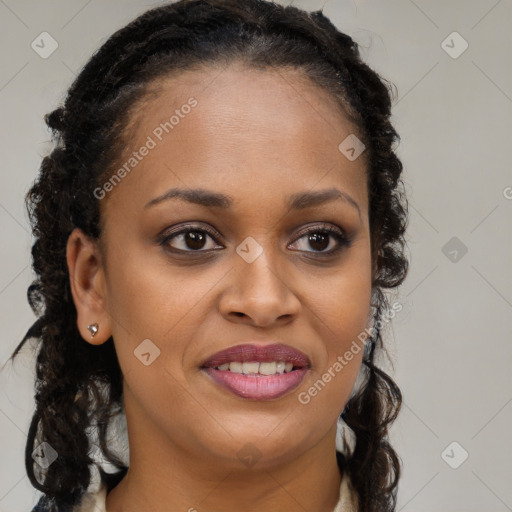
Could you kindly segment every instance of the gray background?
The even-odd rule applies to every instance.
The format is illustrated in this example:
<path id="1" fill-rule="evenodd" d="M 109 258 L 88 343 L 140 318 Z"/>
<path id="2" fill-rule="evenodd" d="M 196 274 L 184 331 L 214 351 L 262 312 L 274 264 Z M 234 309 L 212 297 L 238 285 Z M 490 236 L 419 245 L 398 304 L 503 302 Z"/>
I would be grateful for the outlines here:
<path id="1" fill-rule="evenodd" d="M 511 339 L 512 315 L 512 172 L 512 69 L 510 53 L 512 46 L 512 2 L 508 0 L 427 0 L 305 1 L 292 3 L 311 11 L 322 8 L 335 24 L 362 45 L 363 56 L 370 65 L 397 85 L 398 93 L 394 109 L 394 124 L 403 138 L 398 150 L 403 162 L 410 203 L 409 250 L 412 266 L 407 280 L 395 298 L 404 306 L 385 337 L 395 364 L 394 377 L 404 393 L 404 407 L 390 437 L 405 464 L 399 490 L 398 511 L 512 511 L 512 426 L 512 346 Z M 75 74 L 107 36 L 156 3 L 130 0 L 102 1 L 0 0 L 0 44 L 1 167 L 0 208 L 1 236 L 0 304 L 1 324 L 0 363 L 5 361 L 35 319 L 26 300 L 26 290 L 31 281 L 30 256 L 31 236 L 22 200 L 51 144 L 42 118 L 62 99 Z M 29 511 L 39 495 L 28 482 L 23 463 L 26 434 L 32 412 L 32 359 L 28 349 L 14 366 L 7 365 L 0 375 L 0 512 Z M 55 52 L 44 60 L 30 46 L 45 30 L 59 43 Z"/>

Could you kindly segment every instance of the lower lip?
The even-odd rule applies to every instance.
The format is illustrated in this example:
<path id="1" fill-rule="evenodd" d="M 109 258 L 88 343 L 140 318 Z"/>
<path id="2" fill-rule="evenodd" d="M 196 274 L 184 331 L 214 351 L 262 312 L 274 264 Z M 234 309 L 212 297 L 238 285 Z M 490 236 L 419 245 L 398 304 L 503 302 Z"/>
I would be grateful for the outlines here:
<path id="1" fill-rule="evenodd" d="M 214 381 L 237 396 L 248 399 L 257 400 L 268 400 L 280 397 L 290 392 L 298 386 L 305 376 L 308 370 L 305 368 L 297 369 L 292 372 L 269 376 L 257 375 L 246 375 L 228 371 L 223 371 L 212 368 L 203 368 L 203 371 L 209 375 Z"/>

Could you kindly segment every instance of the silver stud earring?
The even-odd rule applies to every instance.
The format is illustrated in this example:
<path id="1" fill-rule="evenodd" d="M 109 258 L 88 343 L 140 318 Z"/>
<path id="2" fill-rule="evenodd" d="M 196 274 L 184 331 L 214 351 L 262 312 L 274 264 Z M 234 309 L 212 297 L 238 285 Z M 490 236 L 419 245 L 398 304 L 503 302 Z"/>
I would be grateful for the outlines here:
<path id="1" fill-rule="evenodd" d="M 94 337 L 97 333 L 99 328 L 98 323 L 94 323 L 92 324 L 87 326 L 87 328 L 89 331 L 91 335 L 91 337 Z"/>

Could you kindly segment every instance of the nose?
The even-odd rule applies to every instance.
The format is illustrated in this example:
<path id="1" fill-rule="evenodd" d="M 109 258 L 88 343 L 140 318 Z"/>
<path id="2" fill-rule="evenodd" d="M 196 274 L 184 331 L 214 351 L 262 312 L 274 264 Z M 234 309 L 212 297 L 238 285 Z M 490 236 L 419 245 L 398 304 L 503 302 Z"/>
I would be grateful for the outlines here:
<path id="1" fill-rule="evenodd" d="M 299 299 L 290 287 L 289 280 L 284 272 L 278 272 L 277 268 L 267 259 L 264 251 L 254 262 L 248 263 L 241 259 L 237 261 L 235 269 L 230 274 L 230 282 L 220 298 L 219 306 L 221 314 L 228 320 L 232 322 L 240 322 L 260 327 L 267 327 L 277 324 L 281 325 L 292 321 L 298 315 L 301 305 Z"/>

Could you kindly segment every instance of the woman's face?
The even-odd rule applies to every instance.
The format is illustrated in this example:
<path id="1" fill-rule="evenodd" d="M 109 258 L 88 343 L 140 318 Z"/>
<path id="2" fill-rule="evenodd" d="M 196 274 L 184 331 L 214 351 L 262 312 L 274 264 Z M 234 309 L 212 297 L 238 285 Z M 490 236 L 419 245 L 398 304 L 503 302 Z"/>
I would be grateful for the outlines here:
<path id="1" fill-rule="evenodd" d="M 147 448 L 175 454 L 177 450 L 193 457 L 239 467 L 247 452 L 264 467 L 293 459 L 328 438 L 332 444 L 335 424 L 350 395 L 363 357 L 359 336 L 367 326 L 371 289 L 371 263 L 368 204 L 364 158 L 350 159 L 337 147 L 356 130 L 337 109 L 333 99 L 294 70 L 261 71 L 232 66 L 189 71 L 163 81 L 159 94 L 148 97 L 137 112 L 123 156 L 112 174 L 118 175 L 99 192 L 102 221 L 104 296 L 115 346 L 124 378 L 124 394 L 132 457 L 134 439 Z M 217 353 L 234 348 L 223 358 L 211 359 Z M 236 346 L 254 345 L 239 351 Z"/>

